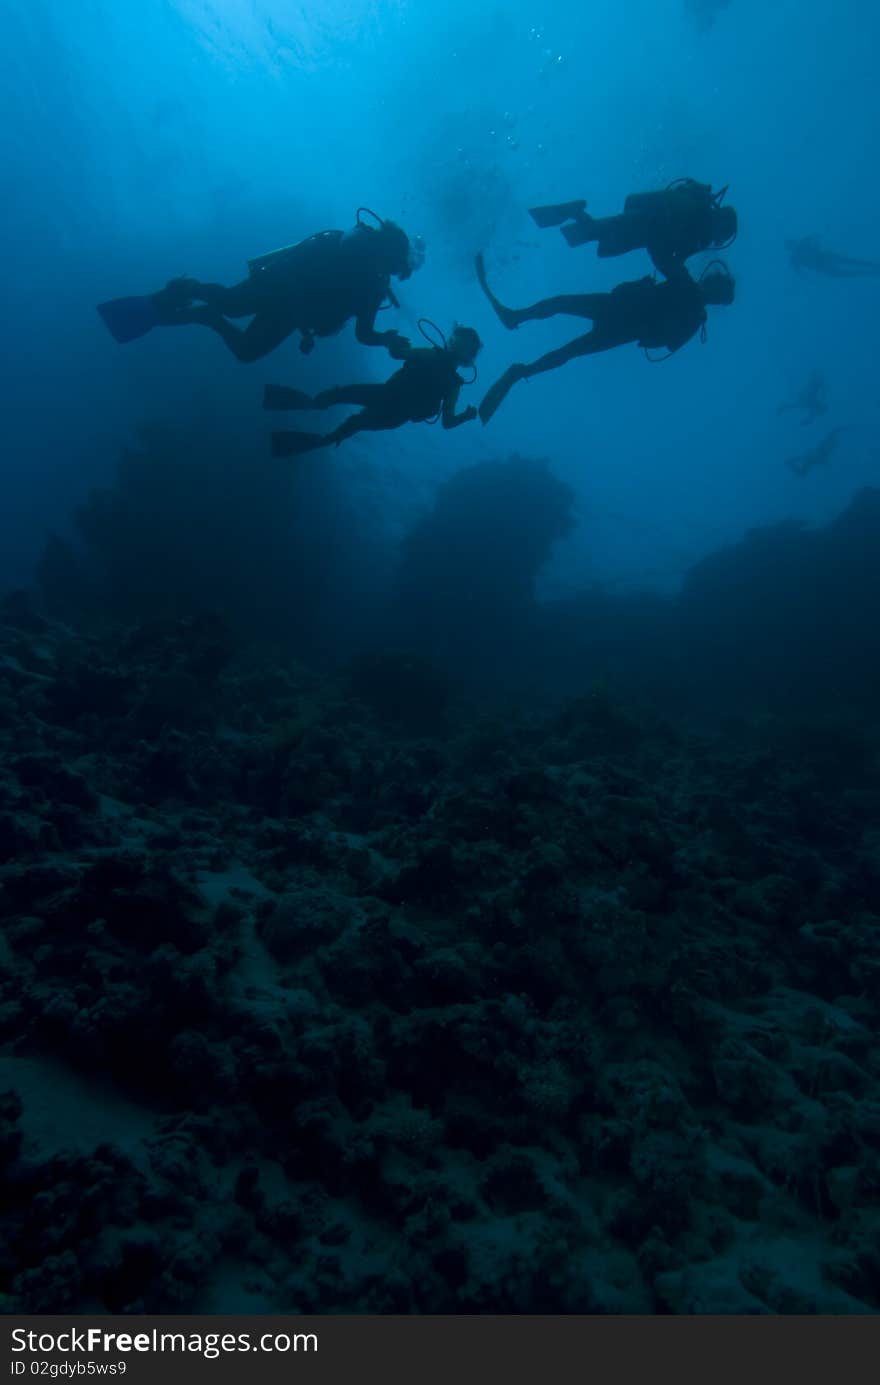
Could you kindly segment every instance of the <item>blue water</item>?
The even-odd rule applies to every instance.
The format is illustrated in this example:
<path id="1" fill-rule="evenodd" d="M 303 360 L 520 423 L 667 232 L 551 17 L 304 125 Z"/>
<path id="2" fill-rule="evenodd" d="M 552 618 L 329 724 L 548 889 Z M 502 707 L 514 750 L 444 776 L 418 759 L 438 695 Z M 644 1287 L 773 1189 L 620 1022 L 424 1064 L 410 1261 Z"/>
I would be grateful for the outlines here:
<path id="1" fill-rule="evenodd" d="M 880 8 L 866 0 L 589 0 L 494 6 L 456 0 L 6 0 L 0 32 L 0 219 L 5 317 L 0 584 L 0 1305 L 5 1312 L 638 1313 L 877 1313 L 880 1278 L 880 451 L 876 365 L 880 279 L 795 271 L 786 243 L 814 236 L 834 253 L 879 261 Z M 458 407 L 477 405 L 502 372 L 581 335 L 584 323 L 562 317 L 504 330 L 476 282 L 476 252 L 504 304 L 610 289 L 651 271 L 645 252 L 605 260 L 532 223 L 529 207 L 584 197 L 597 217 L 685 176 L 723 188 L 741 229 L 724 256 L 737 283 L 733 305 L 709 308 L 708 333 L 659 364 L 628 344 L 516 385 L 490 422 L 366 433 L 310 456 L 273 457 L 272 428 L 317 426 L 263 411 L 266 383 L 312 392 L 385 380 L 397 365 L 346 327 L 302 354 L 296 333 L 263 360 L 241 365 L 205 325 L 160 327 L 120 346 L 95 312 L 108 299 L 152 294 L 177 275 L 234 286 L 252 257 L 353 222 L 362 206 L 424 238 L 427 258 L 377 324 L 419 342 L 419 320 L 474 326 L 485 343 Z M 812 423 L 789 405 L 818 372 L 829 408 Z"/>
<path id="2" fill-rule="evenodd" d="M 584 523 L 543 575 L 548 591 L 564 590 L 588 576 L 673 587 L 692 561 L 751 526 L 788 516 L 821 523 L 878 476 L 872 323 L 880 301 L 880 280 L 798 279 L 785 259 L 784 238 L 819 233 L 834 248 L 869 257 L 880 252 L 876 166 L 879 99 L 873 66 L 880 20 L 873 5 L 733 0 L 706 29 L 682 1 L 502 6 L 327 3 L 314 12 L 276 0 L 117 3 L 13 0 L 4 7 L 3 264 L 9 343 L 1 384 L 5 425 L 2 576 L 24 582 L 49 526 L 59 527 L 90 486 L 110 480 L 120 445 L 146 416 L 182 423 L 209 418 L 220 433 L 266 434 L 258 399 L 265 378 L 302 379 L 302 361 L 291 341 L 266 362 L 242 368 L 201 328 L 156 334 L 122 351 L 102 329 L 93 305 L 117 294 L 151 291 L 179 272 L 235 283 L 247 257 L 329 226 L 347 227 L 362 202 L 427 238 L 426 267 L 402 289 L 402 329 L 420 315 L 473 322 L 485 340 L 479 385 L 462 398 L 468 404 L 511 360 L 538 354 L 582 329 L 564 318 L 505 334 L 475 286 L 470 260 L 482 247 L 498 294 L 514 303 L 565 290 L 605 289 L 649 270 L 645 255 L 600 262 L 591 248 L 570 252 L 554 231 L 536 232 L 525 211 L 533 203 L 584 195 L 597 215 L 617 211 L 627 193 L 687 175 L 729 187 L 742 230 L 727 258 L 738 279 L 736 304 L 711 313 L 708 342 L 654 367 L 631 346 L 519 387 L 486 430 L 477 423 L 448 436 L 418 428 L 363 443 L 360 455 L 380 466 L 378 508 L 387 489 L 386 517 L 404 503 L 388 459 L 428 496 L 432 483 L 470 462 L 511 450 L 547 457 L 577 491 Z M 783 463 L 805 443 L 795 415 L 775 411 L 816 367 L 828 378 L 831 423 L 849 425 L 833 463 L 798 481 Z M 387 372 L 384 352 L 354 352 L 350 330 L 320 347 L 322 375 Z"/>

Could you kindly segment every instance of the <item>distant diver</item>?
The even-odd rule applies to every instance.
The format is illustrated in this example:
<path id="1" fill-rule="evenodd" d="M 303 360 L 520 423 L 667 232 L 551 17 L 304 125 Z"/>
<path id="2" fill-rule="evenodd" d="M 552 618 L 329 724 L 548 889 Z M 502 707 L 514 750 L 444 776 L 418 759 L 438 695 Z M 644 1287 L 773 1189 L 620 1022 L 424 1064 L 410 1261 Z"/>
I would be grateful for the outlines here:
<path id="1" fill-rule="evenodd" d="M 803 275 L 805 271 L 821 276 L 836 278 L 875 277 L 880 275 L 880 262 L 857 258 L 830 250 L 824 247 L 819 236 L 812 235 L 798 239 L 788 239 L 785 243 L 790 263 L 797 273 Z"/>
<path id="2" fill-rule="evenodd" d="M 623 213 L 598 219 L 586 213 L 586 201 L 581 200 L 529 209 L 532 218 L 540 228 L 558 227 L 571 248 L 595 241 L 599 257 L 614 257 L 639 249 L 646 249 L 659 272 L 668 278 L 681 270 L 689 257 L 702 251 L 727 248 L 737 236 L 738 220 L 735 208 L 722 204 L 727 188 L 714 193 L 711 186 L 684 177 L 669 184 L 665 190 L 632 194 L 626 198 Z"/>
<path id="3" fill-rule="evenodd" d="M 475 257 L 479 282 L 502 324 L 512 330 L 528 321 L 545 319 L 562 314 L 593 320 L 594 329 L 528 364 L 514 363 L 491 387 L 479 406 L 479 416 L 486 425 L 515 383 L 566 364 L 570 360 L 635 342 L 646 351 L 662 349 L 672 355 L 698 334 L 704 337 L 707 320 L 706 305 L 730 305 L 735 299 L 735 281 L 723 261 L 713 261 L 696 281 L 685 271 L 659 283 L 651 276 L 619 285 L 609 293 L 565 294 L 539 301 L 528 307 L 515 309 L 503 306 L 488 286 L 482 255 Z"/>
<path id="4" fill-rule="evenodd" d="M 685 14 L 693 20 L 699 30 L 705 32 L 713 28 L 718 13 L 729 6 L 731 0 L 685 0 Z"/>
<path id="5" fill-rule="evenodd" d="M 460 367 L 473 367 L 482 344 L 476 331 L 468 326 L 456 325 L 449 338 L 440 345 L 411 349 L 400 369 L 383 383 L 357 384 L 328 389 L 313 397 L 285 386 L 266 385 L 263 408 L 275 410 L 322 409 L 341 404 L 361 405 L 361 411 L 348 417 L 334 430 L 326 434 L 290 431 L 276 431 L 271 434 L 272 452 L 275 457 L 289 457 L 340 443 L 362 431 L 381 431 L 395 429 L 408 422 L 422 422 L 440 419 L 444 429 L 452 429 L 477 418 L 477 409 L 471 405 L 460 413 L 455 412 L 461 387 L 466 383 L 457 372 Z M 419 324 L 425 336 L 424 325 L 428 320 L 423 319 Z"/>
<path id="6" fill-rule="evenodd" d="M 802 424 L 811 424 L 828 411 L 826 396 L 826 384 L 823 374 L 819 371 L 813 371 L 798 394 L 791 400 L 780 404 L 777 408 L 777 415 L 794 410 L 801 410 L 804 414 Z"/>
<path id="7" fill-rule="evenodd" d="M 354 317 L 357 340 L 365 345 L 384 345 L 395 358 L 402 359 L 409 348 L 409 340 L 394 330 L 377 332 L 374 319 L 386 301 L 396 306 L 390 279 L 407 280 L 425 259 L 420 239 L 411 240 L 399 225 L 360 208 L 353 229 L 321 231 L 301 242 L 248 261 L 248 278 L 231 287 L 184 277 L 171 280 L 164 289 L 150 295 L 117 299 L 98 305 L 98 311 L 114 338 L 122 343 L 139 338 L 156 326 L 202 325 L 216 332 L 239 361 L 252 362 L 269 354 L 295 331 L 301 332 L 300 349 L 305 355 L 313 349 L 315 338 L 335 335 Z M 246 328 L 235 327 L 227 318 L 252 317 Z M 364 216 L 373 216 L 373 225 Z"/>
<path id="8" fill-rule="evenodd" d="M 846 431 L 846 425 L 841 425 L 833 429 L 813 448 L 801 454 L 787 459 L 786 464 L 795 475 L 803 477 L 820 465 L 827 463 L 836 449 L 841 433 Z"/>

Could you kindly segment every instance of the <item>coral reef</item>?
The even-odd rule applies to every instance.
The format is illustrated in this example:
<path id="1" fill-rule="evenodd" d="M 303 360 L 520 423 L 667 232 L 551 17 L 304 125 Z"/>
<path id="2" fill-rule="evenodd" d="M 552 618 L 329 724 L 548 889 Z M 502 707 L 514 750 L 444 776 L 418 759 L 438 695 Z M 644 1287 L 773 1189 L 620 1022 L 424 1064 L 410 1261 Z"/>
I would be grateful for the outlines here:
<path id="1" fill-rule="evenodd" d="M 869 723 L 761 721 L 701 734 L 635 714 L 601 686 L 549 713 L 478 713 L 461 704 L 429 666 L 381 654 L 332 680 L 240 643 L 209 618 L 155 620 L 86 631 L 42 618 L 21 593 L 0 607 L 0 1065 L 0 1293 L 14 1312 L 875 1312 L 880 1306 L 880 762 Z M 392 692 L 404 680 L 408 714 Z"/>
<path id="2" fill-rule="evenodd" d="M 72 537 L 50 536 L 38 567 L 38 581 L 46 608 L 59 619 L 105 616 L 138 620 L 190 615 L 219 608 L 234 628 L 251 638 L 286 639 L 301 651 L 345 647 L 347 633 L 366 619 L 382 564 L 376 542 L 350 494 L 356 487 L 340 485 L 339 468 L 283 469 L 265 455 L 260 439 L 223 436 L 222 432 L 149 423 L 139 427 L 136 445 L 123 450 L 112 485 L 91 492 L 74 512 Z"/>

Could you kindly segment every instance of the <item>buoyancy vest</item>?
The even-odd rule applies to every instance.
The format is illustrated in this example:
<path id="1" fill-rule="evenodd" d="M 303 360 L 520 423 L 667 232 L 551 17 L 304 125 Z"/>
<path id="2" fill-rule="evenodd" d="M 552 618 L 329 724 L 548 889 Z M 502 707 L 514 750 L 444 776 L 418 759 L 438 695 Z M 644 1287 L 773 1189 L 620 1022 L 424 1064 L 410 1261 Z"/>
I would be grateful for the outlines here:
<path id="1" fill-rule="evenodd" d="M 415 348 L 409 355 L 401 368 L 390 377 L 385 386 L 388 400 L 400 409 L 410 421 L 421 422 L 433 417 L 441 411 L 445 400 L 452 390 L 463 383 L 448 352 L 441 347 Z"/>
<path id="2" fill-rule="evenodd" d="M 390 275 L 373 268 L 371 237 L 376 234 L 370 227 L 358 226 L 353 231 L 329 230 L 319 232 L 298 243 L 278 249 L 248 261 L 249 274 L 271 301 L 282 300 L 289 305 L 301 328 L 319 336 L 334 335 L 353 317 L 374 314 L 390 290 Z"/>

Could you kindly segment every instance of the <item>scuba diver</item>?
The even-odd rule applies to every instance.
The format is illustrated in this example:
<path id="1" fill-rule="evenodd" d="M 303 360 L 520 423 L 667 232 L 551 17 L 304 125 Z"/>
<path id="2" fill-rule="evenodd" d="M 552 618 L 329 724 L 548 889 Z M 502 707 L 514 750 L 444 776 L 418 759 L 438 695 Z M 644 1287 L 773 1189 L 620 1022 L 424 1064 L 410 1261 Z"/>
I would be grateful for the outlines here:
<path id="1" fill-rule="evenodd" d="M 435 421 L 439 417 L 445 429 L 452 429 L 477 418 L 477 409 L 471 405 L 457 415 L 455 411 L 461 386 L 466 383 L 457 372 L 460 367 L 473 367 L 476 380 L 475 359 L 482 346 L 478 333 L 471 327 L 456 325 L 448 340 L 440 345 L 411 349 L 401 368 L 383 383 L 356 384 L 328 389 L 313 397 L 285 386 L 266 385 L 263 408 L 274 410 L 321 409 L 340 404 L 362 405 L 360 412 L 349 416 L 332 432 L 325 434 L 276 430 L 271 436 L 273 456 L 278 457 L 298 455 L 333 444 L 338 445 L 358 432 L 395 429 L 407 422 Z M 422 319 L 418 325 L 428 341 L 432 340 L 425 332 Z"/>
<path id="2" fill-rule="evenodd" d="M 711 261 L 697 281 L 684 269 L 673 278 L 658 282 L 651 276 L 621 284 L 608 293 L 564 294 L 541 301 L 518 310 L 503 306 L 488 286 L 482 254 L 476 256 L 478 280 L 502 324 L 512 330 L 527 321 L 541 320 L 561 314 L 585 318 L 595 323 L 592 330 L 529 364 L 514 363 L 491 387 L 478 408 L 483 425 L 488 422 L 516 382 L 564 365 L 570 360 L 635 342 L 647 352 L 653 349 L 665 349 L 670 356 L 699 333 L 704 340 L 707 318 L 706 305 L 729 305 L 734 301 L 735 281 L 723 261 Z"/>
<path id="3" fill-rule="evenodd" d="M 820 371 L 813 371 L 801 391 L 790 401 L 780 404 L 777 408 L 777 415 L 792 410 L 802 410 L 806 416 L 801 420 L 804 425 L 812 423 L 829 410 L 825 395 L 826 386 L 824 377 Z"/>
<path id="4" fill-rule="evenodd" d="M 350 231 L 326 230 L 303 241 L 248 261 L 248 278 L 231 287 L 184 277 L 171 280 L 164 289 L 150 295 L 112 300 L 98 306 L 98 311 L 116 341 L 125 342 L 138 338 L 156 326 L 202 325 L 216 332 L 239 361 L 252 362 L 270 353 L 295 331 L 301 333 L 300 350 L 308 355 L 317 337 L 334 336 L 353 317 L 358 341 L 366 345 L 384 345 L 395 358 L 402 360 L 409 348 L 409 340 L 394 330 L 376 331 L 375 316 L 386 301 L 397 307 L 390 278 L 407 279 L 424 261 L 424 249 L 418 237 L 412 242 L 400 226 L 359 207 L 355 225 Z M 251 322 L 243 329 L 227 319 L 251 316 Z M 365 215 L 372 216 L 376 225 L 364 220 Z"/>
<path id="5" fill-rule="evenodd" d="M 818 235 L 812 235 L 796 240 L 788 239 L 785 243 L 790 263 L 797 273 L 803 277 L 804 271 L 810 271 L 818 275 L 835 278 L 874 277 L 880 275 L 880 263 L 848 256 L 824 248 Z"/>
<path id="6" fill-rule="evenodd" d="M 841 425 L 833 429 L 813 448 L 797 456 L 787 459 L 786 464 L 793 473 L 800 477 L 804 477 L 817 466 L 824 464 L 828 461 L 835 450 L 841 433 L 846 430 L 847 425 Z"/>
<path id="7" fill-rule="evenodd" d="M 657 270 L 667 278 L 680 271 L 689 257 L 704 250 L 727 248 L 737 236 L 738 220 L 735 209 L 722 203 L 727 187 L 713 193 L 711 186 L 684 177 L 669 184 L 666 190 L 632 194 L 626 198 L 623 214 L 596 219 L 586 212 L 586 201 L 581 200 L 529 209 L 532 218 L 540 228 L 558 227 L 571 248 L 596 240 L 599 257 L 615 257 L 640 248 L 647 250 Z"/>
<path id="8" fill-rule="evenodd" d="M 712 28 L 719 12 L 728 7 L 730 0 L 685 0 L 685 13 L 695 24 L 699 31 L 706 32 Z"/>

